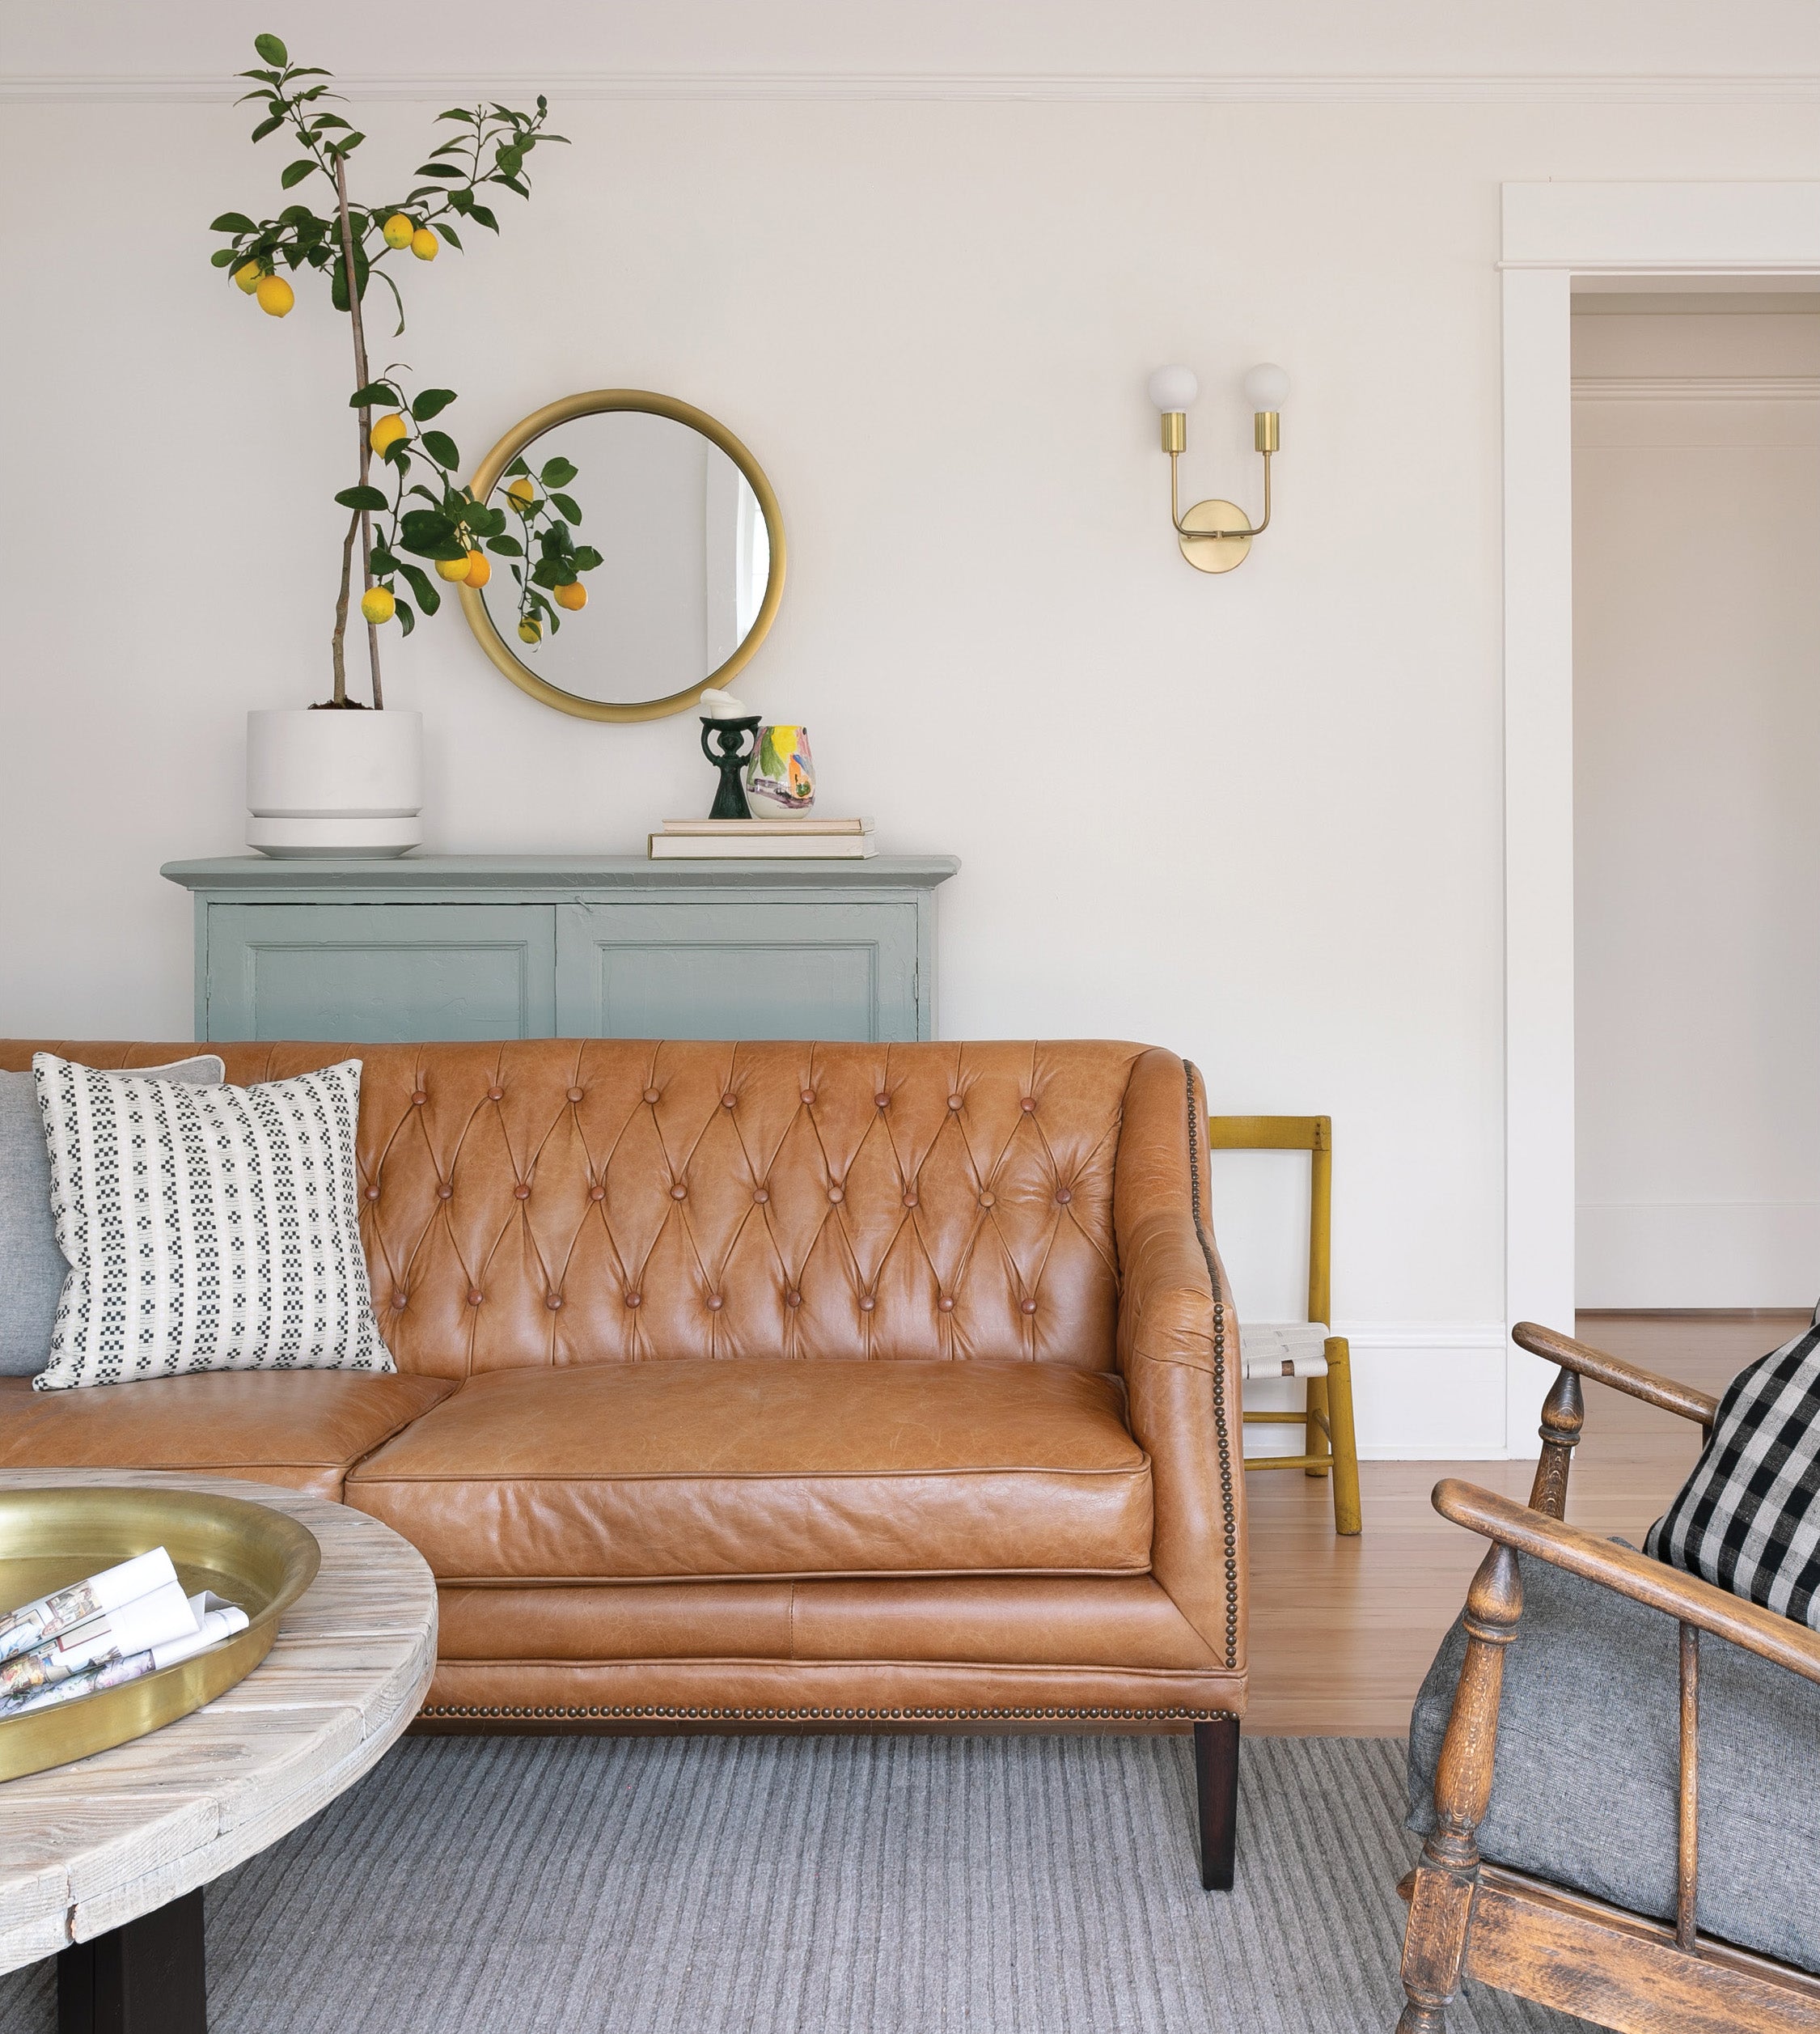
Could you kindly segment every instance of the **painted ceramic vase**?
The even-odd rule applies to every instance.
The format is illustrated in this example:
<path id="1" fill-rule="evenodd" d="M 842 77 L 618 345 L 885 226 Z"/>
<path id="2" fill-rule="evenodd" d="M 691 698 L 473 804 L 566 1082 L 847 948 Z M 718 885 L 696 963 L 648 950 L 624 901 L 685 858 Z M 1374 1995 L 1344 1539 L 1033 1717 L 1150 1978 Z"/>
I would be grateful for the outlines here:
<path id="1" fill-rule="evenodd" d="M 778 816 L 804 814 L 812 807 L 815 793 L 814 770 L 806 727 L 800 725 L 764 725 L 760 729 L 757 745 L 747 774 L 747 794 L 755 816 Z"/>

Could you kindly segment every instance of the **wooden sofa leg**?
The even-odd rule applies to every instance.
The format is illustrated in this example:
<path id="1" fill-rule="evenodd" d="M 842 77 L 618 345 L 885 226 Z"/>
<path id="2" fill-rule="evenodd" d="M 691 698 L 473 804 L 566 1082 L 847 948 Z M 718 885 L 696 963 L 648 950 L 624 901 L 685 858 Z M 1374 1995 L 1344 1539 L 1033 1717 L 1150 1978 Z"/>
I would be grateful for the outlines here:
<path id="1" fill-rule="evenodd" d="M 1523 1604 L 1517 1557 L 1509 1547 L 1494 1544 L 1474 1577 L 1466 1608 L 1467 1652 L 1437 1770 L 1433 1799 L 1438 1827 L 1427 1839 L 1414 1874 L 1401 1972 L 1407 2002 L 1397 2023 L 1397 2034 L 1445 2034 L 1447 2010 L 1457 1994 L 1467 1964 L 1468 1938 L 1480 1863 L 1475 1833 L 1488 1810 L 1492 1786 L 1504 1651 L 1515 1635 Z"/>
<path id="2" fill-rule="evenodd" d="M 1194 1736 L 1202 1887 L 1209 1891 L 1230 1891 L 1234 1885 L 1240 1723 L 1236 1714 L 1194 1723 Z"/>

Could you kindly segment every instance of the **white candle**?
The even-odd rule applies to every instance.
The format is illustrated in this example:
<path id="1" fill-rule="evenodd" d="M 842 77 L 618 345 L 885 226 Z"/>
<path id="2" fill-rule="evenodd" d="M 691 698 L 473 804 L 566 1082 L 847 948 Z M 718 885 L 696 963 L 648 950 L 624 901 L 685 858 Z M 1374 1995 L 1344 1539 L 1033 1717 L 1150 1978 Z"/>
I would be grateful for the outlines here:
<path id="1" fill-rule="evenodd" d="M 700 702 L 704 712 L 714 719 L 735 719 L 750 717 L 747 707 L 727 693 L 709 687 L 700 694 Z"/>

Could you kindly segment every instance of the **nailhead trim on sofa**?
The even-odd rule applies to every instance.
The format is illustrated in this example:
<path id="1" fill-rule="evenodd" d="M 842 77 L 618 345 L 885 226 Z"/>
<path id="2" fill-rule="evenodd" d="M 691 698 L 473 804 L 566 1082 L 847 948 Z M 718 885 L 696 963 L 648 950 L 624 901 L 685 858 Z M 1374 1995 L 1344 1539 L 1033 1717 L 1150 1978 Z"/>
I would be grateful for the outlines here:
<path id="1" fill-rule="evenodd" d="M 600 1718 L 755 1721 L 848 1720 L 867 1721 L 1102 1719 L 1147 1721 L 1212 1720 L 1230 1712 L 1208 1708 L 1170 1707 L 1156 1710 L 1066 1707 L 984 1708 L 908 1707 L 878 1710 L 834 1707 L 777 1709 L 665 1706 L 528 1706 L 444 1705 L 425 1706 L 419 1714 L 423 1719 L 485 1718 L 527 1719 Z"/>
<path id="2" fill-rule="evenodd" d="M 1225 1400 L 1225 1314 L 1220 1276 L 1204 1223 L 1199 1176 L 1199 1139 L 1196 1091 L 1199 1071 L 1191 1062 L 1184 1061 L 1191 1208 L 1195 1227 L 1212 1286 L 1214 1320 L 1213 1392 L 1225 1551 L 1226 1613 L 1225 1666 L 1231 1669 L 1236 1660 L 1239 1587 L 1236 1547 L 1236 1515 L 1229 1419 Z"/>

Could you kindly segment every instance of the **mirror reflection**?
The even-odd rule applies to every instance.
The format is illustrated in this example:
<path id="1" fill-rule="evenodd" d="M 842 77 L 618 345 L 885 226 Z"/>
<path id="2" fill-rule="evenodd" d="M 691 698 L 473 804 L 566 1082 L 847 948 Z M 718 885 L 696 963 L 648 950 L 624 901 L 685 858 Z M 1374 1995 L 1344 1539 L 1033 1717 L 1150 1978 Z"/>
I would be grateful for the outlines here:
<path id="1" fill-rule="evenodd" d="M 531 510 L 527 558 L 497 559 L 481 599 L 498 634 L 529 672 L 582 700 L 624 704 L 656 699 L 698 684 L 727 662 L 751 631 L 764 603 L 772 567 L 766 521 L 753 489 L 733 459 L 690 425 L 647 412 L 612 409 L 555 425 L 523 447 L 524 474 L 507 469 L 491 498 L 504 507 L 514 489 Z M 575 586 L 524 587 L 549 540 L 545 533 L 561 524 L 557 544 L 600 560 L 579 572 Z M 526 536 L 526 518 L 513 515 L 511 533 Z"/>

